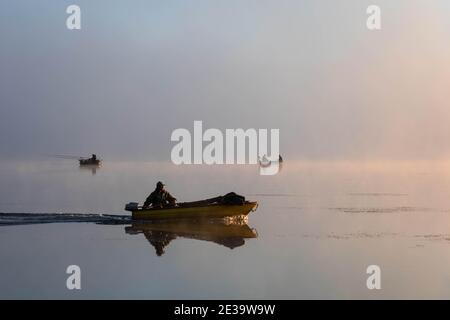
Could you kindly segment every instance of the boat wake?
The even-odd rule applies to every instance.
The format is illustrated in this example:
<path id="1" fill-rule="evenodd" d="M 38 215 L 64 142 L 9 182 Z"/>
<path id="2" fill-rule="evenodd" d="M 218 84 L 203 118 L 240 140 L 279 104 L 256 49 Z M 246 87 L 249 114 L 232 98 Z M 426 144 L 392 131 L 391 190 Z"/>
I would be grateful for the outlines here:
<path id="1" fill-rule="evenodd" d="M 36 224 L 59 223 L 71 223 L 75 222 L 80 223 L 92 223 L 106 225 L 122 225 L 129 224 L 133 222 L 131 215 L 94 214 L 72 213 L 0 213 L 0 226 L 8 226 L 19 225 Z M 248 217 L 244 216 L 233 216 L 235 217 L 230 217 L 210 219 L 204 219 L 201 221 L 213 224 L 236 225 L 245 225 L 248 221 Z M 182 223 L 186 221 L 186 219 L 171 219 L 171 222 L 176 223 Z M 146 223 L 159 223 L 165 220 L 156 220 L 154 221 L 142 221 Z M 187 219 L 188 222 L 197 221 L 197 219 Z M 140 220 L 134 220 L 135 222 Z"/>
<path id="2" fill-rule="evenodd" d="M 125 225 L 124 229 L 126 234 L 133 235 L 143 234 L 145 238 L 155 249 L 157 257 L 163 255 L 169 243 L 178 238 L 190 239 L 213 242 L 231 249 L 245 245 L 247 239 L 257 238 L 258 234 L 256 230 L 251 228 L 247 225 L 247 216 L 236 216 L 223 218 L 203 219 L 191 219 L 187 218 L 181 219 L 139 220 L 133 220 L 131 215 L 91 214 L 71 213 L 0 213 L 0 228 L 10 226 L 58 223 L 93 223 L 101 225 Z"/>
<path id="3" fill-rule="evenodd" d="M 84 223 L 82 222 L 101 224 L 112 225 L 129 224 L 131 221 L 131 216 L 127 215 L 118 215 L 96 214 L 68 213 L 0 213 L 0 226 L 22 225 L 31 224 L 58 223 L 68 223 L 73 222 Z"/>

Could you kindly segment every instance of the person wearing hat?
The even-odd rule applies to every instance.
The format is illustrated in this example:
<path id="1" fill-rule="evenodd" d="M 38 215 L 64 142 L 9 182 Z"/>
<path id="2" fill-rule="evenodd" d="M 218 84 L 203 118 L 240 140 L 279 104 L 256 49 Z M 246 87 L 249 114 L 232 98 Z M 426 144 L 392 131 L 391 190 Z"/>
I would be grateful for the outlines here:
<path id="1" fill-rule="evenodd" d="M 151 206 L 154 207 L 165 207 L 170 205 L 171 206 L 175 205 L 176 199 L 175 197 L 174 197 L 167 191 L 164 188 L 165 185 L 160 181 L 156 184 L 156 188 L 147 198 L 144 203 L 143 208 L 147 208 Z"/>

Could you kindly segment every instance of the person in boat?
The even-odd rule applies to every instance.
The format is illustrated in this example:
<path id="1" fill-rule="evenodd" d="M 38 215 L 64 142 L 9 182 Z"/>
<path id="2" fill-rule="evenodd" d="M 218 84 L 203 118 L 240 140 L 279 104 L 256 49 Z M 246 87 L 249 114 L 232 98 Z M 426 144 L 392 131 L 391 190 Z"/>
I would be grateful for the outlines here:
<path id="1" fill-rule="evenodd" d="M 91 159 L 89 159 L 93 162 L 96 162 L 97 161 L 97 157 L 96 154 L 92 154 Z"/>
<path id="2" fill-rule="evenodd" d="M 172 196 L 169 192 L 165 190 L 164 186 L 166 186 L 160 181 L 156 184 L 156 188 L 147 198 L 144 203 L 143 208 L 155 207 L 159 207 L 174 206 L 176 202 L 176 198 Z"/>

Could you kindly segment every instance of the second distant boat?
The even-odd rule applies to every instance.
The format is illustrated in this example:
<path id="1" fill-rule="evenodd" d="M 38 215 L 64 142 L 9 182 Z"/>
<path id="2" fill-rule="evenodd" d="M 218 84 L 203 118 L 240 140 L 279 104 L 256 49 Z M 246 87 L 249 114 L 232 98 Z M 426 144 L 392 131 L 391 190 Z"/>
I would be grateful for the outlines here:
<path id="1" fill-rule="evenodd" d="M 79 159 L 79 163 L 81 166 L 84 165 L 100 165 L 101 161 L 100 158 L 99 160 L 95 154 L 92 154 L 91 158 L 81 158 Z"/>

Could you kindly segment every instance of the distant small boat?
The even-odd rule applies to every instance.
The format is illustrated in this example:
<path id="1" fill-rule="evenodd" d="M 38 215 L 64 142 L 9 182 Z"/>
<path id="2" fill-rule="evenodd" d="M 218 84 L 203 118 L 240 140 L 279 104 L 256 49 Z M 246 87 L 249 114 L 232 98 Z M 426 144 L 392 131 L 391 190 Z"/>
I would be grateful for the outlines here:
<path id="1" fill-rule="evenodd" d="M 263 157 L 259 159 L 259 163 L 261 167 L 269 167 L 271 164 L 271 160 L 269 160 L 266 156 L 265 154 Z"/>
<path id="2" fill-rule="evenodd" d="M 283 161 L 283 159 L 280 154 L 278 160 L 278 161 L 269 160 L 265 154 L 263 157 L 259 159 L 259 165 L 262 167 L 270 167 L 272 163 L 275 163 L 276 165 L 277 161 L 280 165 Z"/>
<path id="3" fill-rule="evenodd" d="M 99 160 L 95 154 L 92 154 L 91 158 L 79 158 L 79 162 L 80 166 L 84 166 L 88 165 L 92 166 L 92 165 L 96 166 L 100 165 L 101 161 L 100 158 Z"/>

